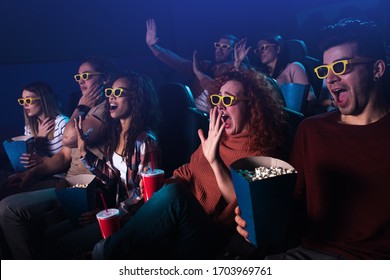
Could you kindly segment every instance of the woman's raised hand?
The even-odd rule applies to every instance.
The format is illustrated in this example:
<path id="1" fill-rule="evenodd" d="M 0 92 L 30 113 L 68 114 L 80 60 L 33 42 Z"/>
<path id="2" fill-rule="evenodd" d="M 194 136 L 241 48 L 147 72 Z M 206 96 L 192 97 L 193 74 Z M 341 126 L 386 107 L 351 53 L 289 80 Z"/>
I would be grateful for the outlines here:
<path id="1" fill-rule="evenodd" d="M 247 42 L 247 38 L 244 38 L 235 44 L 234 49 L 234 65 L 236 69 L 239 69 L 242 63 L 245 59 L 251 47 L 246 47 Z"/>
<path id="2" fill-rule="evenodd" d="M 54 131 L 55 121 L 54 119 L 46 118 L 41 122 L 38 122 L 38 133 L 37 137 L 47 138 L 48 136 L 51 131 Z"/>
<path id="3" fill-rule="evenodd" d="M 218 149 L 222 134 L 223 133 L 225 124 L 221 117 L 222 117 L 222 111 L 217 109 L 217 105 L 211 109 L 210 114 L 210 121 L 208 135 L 206 139 L 202 130 L 198 130 L 198 134 L 201 141 L 203 152 L 210 165 L 214 164 L 216 160 L 219 160 L 219 154 Z"/>
<path id="4" fill-rule="evenodd" d="M 92 86 L 91 87 L 87 93 L 83 94 L 80 99 L 78 105 L 84 105 L 90 108 L 94 107 L 97 103 L 98 104 L 100 99 L 103 94 L 103 89 L 104 85 L 100 84 L 96 84 Z"/>

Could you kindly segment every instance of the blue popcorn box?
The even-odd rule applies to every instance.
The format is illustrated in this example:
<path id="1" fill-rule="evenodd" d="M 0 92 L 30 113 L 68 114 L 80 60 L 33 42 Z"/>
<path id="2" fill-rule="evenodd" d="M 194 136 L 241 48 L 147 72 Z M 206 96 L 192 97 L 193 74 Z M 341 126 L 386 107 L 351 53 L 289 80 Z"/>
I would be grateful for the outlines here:
<path id="1" fill-rule="evenodd" d="M 238 203 L 241 212 L 241 216 L 247 223 L 246 229 L 249 233 L 248 240 L 258 248 L 261 246 L 270 247 L 285 243 L 287 236 L 287 230 L 292 203 L 297 174 L 293 167 L 285 161 L 270 157 L 258 156 L 256 157 L 249 157 L 240 159 L 231 164 L 230 168 Z M 278 167 L 294 171 L 294 173 L 283 174 L 258 180 L 250 181 L 253 179 L 243 176 L 243 172 L 248 171 L 253 171 L 260 166 L 268 168 L 273 167 Z"/>

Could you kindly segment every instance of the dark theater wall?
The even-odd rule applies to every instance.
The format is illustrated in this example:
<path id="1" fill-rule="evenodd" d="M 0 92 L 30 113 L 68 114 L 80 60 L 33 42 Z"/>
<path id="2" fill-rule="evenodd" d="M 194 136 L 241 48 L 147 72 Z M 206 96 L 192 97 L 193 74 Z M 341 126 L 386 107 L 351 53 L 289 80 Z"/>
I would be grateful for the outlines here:
<path id="1" fill-rule="evenodd" d="M 309 48 L 309 52 L 318 58 L 318 52 L 315 48 L 314 35 L 322 25 L 343 16 L 362 16 L 374 19 L 384 27 L 389 27 L 388 1 L 380 0 L 330 0 L 324 1 L 302 0 L 276 0 L 270 1 L 254 0 L 83 0 L 49 1 L 45 0 L 1 0 L 0 5 L 0 94 L 1 98 L 0 121 L 0 140 L 22 133 L 24 125 L 22 111 L 16 100 L 21 94 L 20 89 L 24 84 L 39 80 L 47 81 L 60 96 L 66 109 L 69 94 L 78 88 L 73 79 L 81 59 L 93 55 L 103 55 L 111 57 L 123 68 L 132 69 L 147 74 L 154 80 L 157 87 L 165 82 L 175 80 L 178 76 L 152 56 L 145 42 L 145 20 L 152 17 L 156 19 L 161 46 L 169 48 L 190 59 L 194 50 L 198 50 L 201 58 L 212 59 L 214 51 L 212 44 L 221 34 L 232 33 L 239 37 L 247 37 L 250 46 L 255 46 L 259 34 L 266 32 L 278 32 L 288 39 L 294 38 L 305 39 Z M 255 59 L 251 54 L 250 59 Z"/>

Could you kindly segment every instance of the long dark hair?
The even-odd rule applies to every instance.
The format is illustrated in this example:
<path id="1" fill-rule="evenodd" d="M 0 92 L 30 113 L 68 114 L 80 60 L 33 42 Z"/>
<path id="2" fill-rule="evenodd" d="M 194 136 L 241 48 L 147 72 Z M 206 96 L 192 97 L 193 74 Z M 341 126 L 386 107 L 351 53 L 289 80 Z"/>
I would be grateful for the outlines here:
<path id="1" fill-rule="evenodd" d="M 149 77 L 130 71 L 132 72 L 121 72 L 114 80 L 122 79 L 126 79 L 129 83 L 130 94 L 125 96 L 128 100 L 131 109 L 130 113 L 131 123 L 129 129 L 125 133 L 127 138 L 123 156 L 130 157 L 134 152 L 134 147 L 137 136 L 143 131 L 150 130 L 156 134 L 159 126 L 160 120 L 159 99 L 152 81 Z M 110 160 L 119 142 L 119 138 L 122 131 L 122 128 L 119 120 L 111 118 L 109 112 L 109 102 L 106 102 L 106 108 L 104 116 L 107 128 L 106 133 L 106 138 L 108 142 L 107 149 L 110 158 Z"/>
<path id="2" fill-rule="evenodd" d="M 80 64 L 87 63 L 91 64 L 95 71 L 98 72 L 102 73 L 102 78 L 108 82 L 109 82 L 116 76 L 118 72 L 117 67 L 114 61 L 107 57 L 101 56 L 92 56 L 83 60 Z"/>
<path id="3" fill-rule="evenodd" d="M 281 35 L 277 34 L 264 34 L 258 41 L 263 40 L 275 45 L 279 46 L 280 50 L 278 55 L 277 60 L 274 71 L 273 72 L 271 76 L 272 78 L 277 79 L 286 67 L 289 62 L 289 57 L 287 49 L 284 46 L 284 41 Z"/>
<path id="4" fill-rule="evenodd" d="M 61 109 L 61 104 L 57 95 L 54 94 L 51 88 L 47 83 L 43 82 L 35 82 L 24 86 L 22 89 L 22 91 L 26 90 L 34 93 L 40 98 L 39 102 L 43 112 L 46 118 L 55 119 L 58 115 L 62 114 Z M 29 116 L 24 112 L 25 123 L 27 127 L 29 127 L 32 134 L 35 138 L 38 134 L 38 120 L 37 116 Z"/>

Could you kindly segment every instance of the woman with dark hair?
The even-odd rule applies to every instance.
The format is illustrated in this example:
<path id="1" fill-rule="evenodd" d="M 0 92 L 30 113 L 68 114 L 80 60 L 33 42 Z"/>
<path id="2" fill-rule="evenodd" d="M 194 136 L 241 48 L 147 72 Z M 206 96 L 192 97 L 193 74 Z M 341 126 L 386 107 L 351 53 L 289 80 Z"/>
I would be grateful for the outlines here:
<path id="1" fill-rule="evenodd" d="M 298 62 L 290 62 L 287 51 L 284 48 L 284 42 L 281 36 L 277 34 L 269 34 L 264 36 L 258 41 L 257 48 L 253 51 L 259 59 L 261 63 L 267 66 L 269 76 L 273 78 L 278 81 L 279 85 L 286 83 L 290 83 L 309 84 L 308 78 L 306 74 L 304 66 Z"/>
<path id="2" fill-rule="evenodd" d="M 69 118 L 63 115 L 60 108 L 60 103 L 56 95 L 54 95 L 49 85 L 43 82 L 36 82 L 24 86 L 22 90 L 22 97 L 17 100 L 22 107 L 23 105 L 25 122 L 24 135 L 30 135 L 35 138 L 34 147 L 34 153 L 30 154 L 24 154 L 21 158 L 21 163 L 25 164 L 26 169 L 40 163 L 42 156 L 51 156 L 61 150 L 62 144 L 62 136 L 64 132 L 65 126 Z"/>
<path id="3" fill-rule="evenodd" d="M 143 202 L 139 187 L 140 173 L 145 167 L 159 167 L 160 153 L 155 133 L 159 124 L 159 118 L 158 97 L 152 82 L 148 77 L 131 72 L 120 74 L 114 81 L 112 87 L 105 88 L 105 95 L 108 100 L 105 107 L 104 120 L 107 125 L 106 137 L 107 141 L 103 160 L 86 147 L 86 134 L 83 132 L 81 118 L 74 121 L 79 133 L 78 144 L 81 160 L 100 181 L 116 192 L 116 204 L 120 211 L 122 222 L 128 219 Z M 46 236 L 46 251 L 49 258 L 63 259 L 83 257 L 81 253 L 91 251 L 95 243 L 102 239 L 96 217 L 96 213 L 102 209 L 97 209 L 90 212 L 82 214 L 79 220 L 82 226 L 75 229 L 68 220 L 48 228 Z"/>
<path id="4" fill-rule="evenodd" d="M 217 79 L 221 86 L 219 92 L 210 96 L 211 102 L 214 106 L 210 112 L 210 124 L 207 138 L 200 129 L 199 134 L 201 144 L 191 157 L 190 162 L 175 170 L 172 178 L 143 205 L 122 229 L 96 245 L 93 252 L 93 257 L 99 259 L 152 258 L 197 259 L 214 258 L 226 244 L 234 230 L 234 209 L 237 205 L 235 193 L 229 169 L 231 163 L 243 157 L 264 155 L 278 157 L 285 138 L 282 106 L 276 98 L 275 90 L 265 75 L 251 70 L 229 72 Z"/>
<path id="5" fill-rule="evenodd" d="M 254 51 L 259 58 L 261 63 L 265 65 L 268 71 L 270 77 L 271 77 L 277 81 L 279 85 L 291 83 L 309 85 L 309 80 L 304 66 L 298 61 L 291 62 L 287 51 L 284 47 L 284 42 L 281 36 L 277 34 L 264 35 L 258 42 L 258 46 Z M 312 101 L 316 99 L 313 88 L 311 86 L 310 88 L 307 100 Z"/>
<path id="6" fill-rule="evenodd" d="M 107 125 L 106 136 L 107 142 L 105 150 L 105 161 L 99 161 L 97 157 L 88 150 L 83 139 L 79 137 L 78 144 L 82 162 L 106 185 L 116 185 L 119 178 L 122 178 L 122 184 L 126 193 L 125 197 L 132 200 L 122 202 L 121 206 L 126 213 L 126 207 L 138 202 L 140 198 L 139 184 L 140 178 L 140 173 L 144 167 L 158 167 L 161 158 L 156 136 L 160 121 L 160 114 L 158 97 L 155 88 L 151 79 L 147 77 L 133 72 L 118 74 L 113 84 L 112 88 L 105 88 L 105 95 L 108 99 L 104 116 L 104 119 Z M 126 161 L 128 170 L 124 172 L 117 172 L 120 168 L 116 165 L 119 161 L 119 166 Z M 78 122 L 79 134 L 81 131 L 81 123 Z M 117 198 L 121 201 L 124 199 Z"/>
<path id="7" fill-rule="evenodd" d="M 258 45 L 254 52 L 260 60 L 261 64 L 260 68 L 272 78 L 277 81 L 280 86 L 284 84 L 292 84 L 290 83 L 298 84 L 309 85 L 309 80 L 304 67 L 300 62 L 291 62 L 287 51 L 284 47 L 284 42 L 281 36 L 277 34 L 266 34 L 258 41 Z M 245 57 L 251 47 L 246 48 L 246 41 L 241 41 L 237 50 L 236 58 Z M 310 86 L 307 100 L 311 102 L 316 99 L 313 88 Z M 235 65 L 236 68 L 240 66 L 240 60 L 238 59 Z"/>
<path id="8" fill-rule="evenodd" d="M 102 98 L 104 85 L 107 84 L 107 81 L 111 81 L 117 72 L 117 68 L 114 62 L 110 59 L 106 57 L 100 56 L 92 56 L 83 60 L 80 65 L 79 71 L 74 77 L 75 80 L 80 86 L 80 91 L 72 92 L 69 97 L 67 110 L 71 116 L 77 106 L 80 105 L 80 92 L 81 90 L 81 96 L 83 97 L 87 91 L 99 93 Z"/>
<path id="9" fill-rule="evenodd" d="M 104 110 L 104 88 L 110 83 L 117 73 L 117 69 L 115 64 L 111 59 L 100 56 L 93 56 L 84 60 L 79 67 L 78 73 L 74 75 L 74 79 L 78 84 L 81 92 L 81 96 L 78 100 L 77 106 L 73 107 L 70 119 L 78 118 L 80 115 L 84 121 L 86 118 L 85 127 L 94 129 L 89 138 L 89 145 L 95 145 L 102 140 L 101 135 L 101 131 L 104 126 L 101 122 L 101 115 Z M 63 140 L 64 145 L 71 148 L 77 148 L 77 132 L 74 126 L 73 122 L 67 124 Z M 93 118 L 88 118 L 90 116 Z"/>

